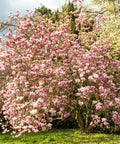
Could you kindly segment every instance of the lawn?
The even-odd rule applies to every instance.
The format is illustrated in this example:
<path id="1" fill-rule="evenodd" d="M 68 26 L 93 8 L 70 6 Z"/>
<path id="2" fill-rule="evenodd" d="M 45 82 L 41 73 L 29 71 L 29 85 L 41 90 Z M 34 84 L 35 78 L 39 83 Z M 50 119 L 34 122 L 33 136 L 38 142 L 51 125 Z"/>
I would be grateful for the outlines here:
<path id="1" fill-rule="evenodd" d="M 80 131 L 77 129 L 65 129 L 57 130 L 59 129 L 54 129 L 47 132 L 43 132 L 41 131 L 37 133 L 28 133 L 21 136 L 17 138 L 12 138 L 11 135 L 7 134 L 1 134 L 0 132 L 0 144 L 120 144 L 120 135 L 110 134 L 99 134 L 93 133 L 88 135 L 80 134 Z"/>

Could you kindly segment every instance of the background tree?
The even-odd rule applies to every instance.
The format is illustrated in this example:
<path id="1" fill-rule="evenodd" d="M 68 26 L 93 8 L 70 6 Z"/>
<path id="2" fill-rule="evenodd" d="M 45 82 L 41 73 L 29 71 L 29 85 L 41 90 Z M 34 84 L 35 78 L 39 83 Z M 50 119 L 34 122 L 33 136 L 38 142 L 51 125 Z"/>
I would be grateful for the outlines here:
<path id="1" fill-rule="evenodd" d="M 116 45 L 114 44 L 115 46 L 114 51 L 118 51 L 118 56 L 117 54 L 116 56 L 113 51 L 113 57 L 115 55 L 115 56 L 118 60 L 120 57 L 120 53 L 118 47 L 120 47 L 120 40 L 119 42 L 120 36 L 120 1 L 118 0 L 92 0 L 92 4 L 99 6 L 100 10 L 99 8 L 98 14 L 100 12 L 105 18 L 106 20 L 103 22 L 102 23 L 103 32 L 102 33 L 107 35 L 111 35 L 111 37 L 114 37 L 115 42 L 116 40 Z M 111 42 L 112 44 L 112 41 Z"/>
<path id="2" fill-rule="evenodd" d="M 70 21 L 71 32 L 75 34 L 76 33 L 77 35 L 77 32 L 75 28 L 75 20 L 76 16 L 73 14 L 69 14 L 71 13 L 69 12 L 74 12 L 76 10 L 73 3 L 69 1 L 68 2 L 68 3 L 63 5 L 61 8 L 61 13 L 62 13 L 66 12 L 69 16 L 70 15 L 70 19 L 71 23 Z"/>
<path id="3" fill-rule="evenodd" d="M 43 5 L 44 6 L 39 7 L 35 9 L 35 13 L 39 12 L 43 15 L 47 15 L 49 18 L 49 15 L 53 14 L 52 13 L 51 9 L 48 8 Z"/>

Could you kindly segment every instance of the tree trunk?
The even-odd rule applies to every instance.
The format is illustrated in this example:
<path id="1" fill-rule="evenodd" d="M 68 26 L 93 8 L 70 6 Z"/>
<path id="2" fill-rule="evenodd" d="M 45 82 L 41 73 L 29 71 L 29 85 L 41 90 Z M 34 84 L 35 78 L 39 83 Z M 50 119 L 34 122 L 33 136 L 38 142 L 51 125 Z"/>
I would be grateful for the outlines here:
<path id="1" fill-rule="evenodd" d="M 75 118 L 77 122 L 79 127 L 81 128 L 81 132 L 85 134 L 88 134 L 89 132 L 89 127 L 85 127 L 85 123 L 82 116 L 80 111 L 76 111 L 76 117 Z"/>

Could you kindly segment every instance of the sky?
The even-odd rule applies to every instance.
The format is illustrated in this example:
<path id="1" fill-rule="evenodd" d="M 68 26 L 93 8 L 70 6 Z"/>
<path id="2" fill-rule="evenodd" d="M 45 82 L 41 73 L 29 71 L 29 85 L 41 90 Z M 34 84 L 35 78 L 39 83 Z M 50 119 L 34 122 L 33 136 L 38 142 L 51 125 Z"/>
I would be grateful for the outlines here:
<path id="1" fill-rule="evenodd" d="M 22 16 L 23 15 L 26 13 L 26 9 L 31 11 L 32 9 L 34 12 L 35 8 L 41 7 L 39 6 L 44 5 L 49 8 L 53 10 L 58 8 L 62 6 L 65 2 L 67 0 L 0 0 L 0 18 L 1 20 L 5 20 L 8 16 L 10 12 L 15 13 L 16 13 L 16 10 L 19 10 Z M 91 0 L 86 0 L 86 2 L 88 2 Z"/>

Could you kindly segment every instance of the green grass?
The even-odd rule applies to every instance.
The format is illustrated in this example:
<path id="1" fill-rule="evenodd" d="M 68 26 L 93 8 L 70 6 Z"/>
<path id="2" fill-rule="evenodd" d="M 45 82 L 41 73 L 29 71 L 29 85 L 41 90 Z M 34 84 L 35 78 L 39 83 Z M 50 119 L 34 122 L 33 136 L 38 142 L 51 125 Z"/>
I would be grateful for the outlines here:
<path id="1" fill-rule="evenodd" d="M 57 130 L 59 129 L 54 129 L 47 132 L 43 132 L 41 131 L 37 133 L 31 133 L 29 134 L 27 133 L 17 138 L 12 138 L 12 136 L 8 134 L 1 134 L 0 132 L 0 144 L 120 144 L 120 135 L 110 134 L 99 134 L 94 133 L 87 135 L 81 134 L 79 130 L 77 129 L 65 129 Z"/>

